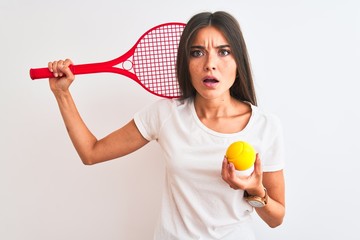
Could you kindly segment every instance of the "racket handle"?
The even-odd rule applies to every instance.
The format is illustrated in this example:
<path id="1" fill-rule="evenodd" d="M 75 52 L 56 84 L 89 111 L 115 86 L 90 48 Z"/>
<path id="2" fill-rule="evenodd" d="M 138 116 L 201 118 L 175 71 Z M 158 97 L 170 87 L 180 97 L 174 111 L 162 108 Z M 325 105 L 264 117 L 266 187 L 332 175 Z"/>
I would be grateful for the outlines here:
<path id="1" fill-rule="evenodd" d="M 101 72 L 110 71 L 108 70 L 112 68 L 111 67 L 109 68 L 107 63 L 91 63 L 87 64 L 73 65 L 68 66 L 74 75 L 83 74 L 97 73 Z M 47 68 L 32 68 L 29 73 L 32 80 L 48 78 L 54 77 L 53 73 Z"/>
<path id="2" fill-rule="evenodd" d="M 42 79 L 46 78 L 50 78 L 54 77 L 54 74 L 47 68 L 37 68 L 33 69 L 30 69 L 30 76 L 32 80 Z M 73 74 L 82 74 L 80 73 L 75 73 L 75 71 L 74 71 L 76 67 L 75 65 L 70 65 L 69 67 Z"/>
<path id="3" fill-rule="evenodd" d="M 47 78 L 49 78 L 54 77 L 53 73 L 48 70 L 50 69 L 46 68 L 37 68 L 35 69 L 30 69 L 30 76 L 32 80 Z"/>

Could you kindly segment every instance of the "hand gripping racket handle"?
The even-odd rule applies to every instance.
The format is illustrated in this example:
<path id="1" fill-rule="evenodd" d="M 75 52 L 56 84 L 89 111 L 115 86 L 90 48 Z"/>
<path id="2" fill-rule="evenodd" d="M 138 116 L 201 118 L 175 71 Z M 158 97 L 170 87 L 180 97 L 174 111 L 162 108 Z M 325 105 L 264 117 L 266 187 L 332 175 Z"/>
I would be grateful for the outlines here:
<path id="1" fill-rule="evenodd" d="M 103 63 L 90 63 L 90 64 L 70 65 L 69 67 L 73 74 L 76 75 L 83 74 L 87 74 L 103 72 L 113 72 L 113 71 L 111 67 L 107 67 L 107 64 Z M 30 76 L 32 80 L 34 80 L 54 77 L 53 73 L 47 68 L 32 68 L 34 69 L 30 69 Z"/>

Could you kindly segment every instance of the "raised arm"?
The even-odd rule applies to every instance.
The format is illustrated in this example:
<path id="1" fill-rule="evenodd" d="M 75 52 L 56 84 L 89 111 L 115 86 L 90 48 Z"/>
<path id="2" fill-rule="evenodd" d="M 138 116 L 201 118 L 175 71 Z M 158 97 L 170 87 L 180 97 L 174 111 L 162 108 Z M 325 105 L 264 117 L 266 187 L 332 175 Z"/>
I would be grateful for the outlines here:
<path id="1" fill-rule="evenodd" d="M 84 164 L 90 165 L 106 161 L 126 155 L 140 148 L 149 142 L 141 135 L 136 126 L 134 120 L 132 120 L 123 127 L 113 132 L 104 138 L 99 140 L 92 134 L 82 119 L 72 98 L 69 88 L 75 78 L 68 66 L 72 64 L 71 60 L 67 59 L 64 61 L 60 60 L 60 61 L 51 62 L 48 64 L 49 70 L 54 73 L 54 78 L 49 78 L 50 87 L 56 99 L 69 136 L 75 148 Z"/>

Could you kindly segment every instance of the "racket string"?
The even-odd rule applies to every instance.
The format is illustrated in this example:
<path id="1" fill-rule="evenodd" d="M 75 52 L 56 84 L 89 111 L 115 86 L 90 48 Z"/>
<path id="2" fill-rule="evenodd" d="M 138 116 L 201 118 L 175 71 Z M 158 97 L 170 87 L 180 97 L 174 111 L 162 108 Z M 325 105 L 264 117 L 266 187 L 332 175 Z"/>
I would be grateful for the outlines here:
<path id="1" fill-rule="evenodd" d="M 144 38 L 140 40 L 133 56 L 134 70 L 142 84 L 151 91 L 164 96 L 177 97 L 181 95 L 176 75 L 176 60 L 179 42 L 181 34 L 184 28 L 184 25 L 177 25 L 174 24 L 170 25 L 165 25 L 154 29 L 144 36 Z"/>

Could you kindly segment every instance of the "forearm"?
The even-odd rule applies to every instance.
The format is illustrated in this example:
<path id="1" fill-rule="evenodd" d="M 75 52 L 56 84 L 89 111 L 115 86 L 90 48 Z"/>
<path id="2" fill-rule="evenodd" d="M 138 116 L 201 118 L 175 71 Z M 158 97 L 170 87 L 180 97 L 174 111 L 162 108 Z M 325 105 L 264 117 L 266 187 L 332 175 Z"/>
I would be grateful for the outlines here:
<path id="1" fill-rule="evenodd" d="M 265 187 L 267 194 L 267 202 L 265 206 L 261 208 L 256 208 L 257 213 L 269 226 L 273 228 L 279 226 L 283 221 L 285 214 L 285 186 L 283 172 L 281 169 L 281 171 L 271 172 L 267 172 L 263 173 L 263 184 L 256 188 L 247 191 L 250 195 L 257 196 L 265 196 Z"/>
<path id="2" fill-rule="evenodd" d="M 280 203 L 276 201 L 269 196 L 268 199 L 267 205 L 261 208 L 255 208 L 257 213 L 263 221 L 267 223 L 270 227 L 274 228 L 282 224 L 284 216 L 285 216 L 285 206 Z"/>
<path id="3" fill-rule="evenodd" d="M 65 125 L 70 138 L 77 152 L 84 164 L 91 164 L 91 152 L 95 145 L 97 141 L 96 137 L 91 133 L 82 119 L 79 113 L 71 95 L 69 91 L 60 93 L 56 93 L 55 96 Z"/>

